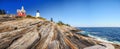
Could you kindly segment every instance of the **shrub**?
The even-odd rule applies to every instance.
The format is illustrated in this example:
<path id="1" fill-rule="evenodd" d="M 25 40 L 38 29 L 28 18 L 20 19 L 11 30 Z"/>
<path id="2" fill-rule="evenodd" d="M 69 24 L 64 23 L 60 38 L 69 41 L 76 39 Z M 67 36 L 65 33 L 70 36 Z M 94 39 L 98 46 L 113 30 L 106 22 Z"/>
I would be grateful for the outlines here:
<path id="1" fill-rule="evenodd" d="M 30 15 L 27 15 L 28 18 L 34 18 Z"/>
<path id="2" fill-rule="evenodd" d="M 45 18 L 41 17 L 36 17 L 42 20 L 47 20 Z"/>
<path id="3" fill-rule="evenodd" d="M 71 26 L 68 24 L 66 24 L 61 21 L 60 21 L 56 24 L 61 25 Z"/>
<path id="4" fill-rule="evenodd" d="M 65 24 L 67 26 L 71 26 L 69 24 Z"/>
<path id="5" fill-rule="evenodd" d="M 61 21 L 60 21 L 56 24 L 60 25 L 64 25 L 65 24 Z"/>

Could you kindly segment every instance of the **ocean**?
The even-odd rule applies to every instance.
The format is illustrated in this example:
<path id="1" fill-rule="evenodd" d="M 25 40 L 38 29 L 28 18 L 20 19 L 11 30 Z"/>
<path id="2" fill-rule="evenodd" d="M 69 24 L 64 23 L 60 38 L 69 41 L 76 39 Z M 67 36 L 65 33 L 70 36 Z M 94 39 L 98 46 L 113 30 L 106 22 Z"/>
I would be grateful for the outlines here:
<path id="1" fill-rule="evenodd" d="M 83 31 L 79 32 L 81 34 L 94 38 L 100 41 L 102 41 L 116 44 L 120 44 L 120 27 L 76 27 L 81 30 Z"/>

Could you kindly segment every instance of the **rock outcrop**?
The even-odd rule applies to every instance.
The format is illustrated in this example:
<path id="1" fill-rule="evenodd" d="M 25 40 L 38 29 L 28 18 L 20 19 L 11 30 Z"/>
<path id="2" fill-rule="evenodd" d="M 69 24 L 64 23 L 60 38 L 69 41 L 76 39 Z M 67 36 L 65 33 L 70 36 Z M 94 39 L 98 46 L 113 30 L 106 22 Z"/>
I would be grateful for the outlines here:
<path id="1" fill-rule="evenodd" d="M 90 39 L 92 38 L 82 36 L 82 35 L 76 33 L 74 32 L 79 31 L 76 28 L 63 25 L 57 25 L 56 23 L 45 20 L 41 20 L 36 18 L 37 19 L 26 18 L 22 18 L 18 20 L 17 18 L 9 18 L 4 18 L 4 22 L 3 20 L 1 21 L 0 22 L 0 49 L 82 49 L 86 47 L 93 46 L 99 44 L 99 42 L 95 42 L 97 41 Z M 10 20 L 8 21 L 7 19 L 8 19 Z"/>

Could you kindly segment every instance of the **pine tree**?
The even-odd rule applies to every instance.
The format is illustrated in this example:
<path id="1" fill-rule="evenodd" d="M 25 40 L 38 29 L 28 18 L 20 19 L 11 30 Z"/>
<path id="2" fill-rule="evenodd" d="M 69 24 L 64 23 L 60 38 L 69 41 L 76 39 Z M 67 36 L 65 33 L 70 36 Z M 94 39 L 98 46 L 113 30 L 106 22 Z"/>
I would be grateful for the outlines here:
<path id="1" fill-rule="evenodd" d="M 0 8 L 0 14 L 2 14 L 2 10 Z"/>
<path id="2" fill-rule="evenodd" d="M 1 10 L 0 8 L 0 14 L 6 14 L 6 11 L 5 10 Z"/>

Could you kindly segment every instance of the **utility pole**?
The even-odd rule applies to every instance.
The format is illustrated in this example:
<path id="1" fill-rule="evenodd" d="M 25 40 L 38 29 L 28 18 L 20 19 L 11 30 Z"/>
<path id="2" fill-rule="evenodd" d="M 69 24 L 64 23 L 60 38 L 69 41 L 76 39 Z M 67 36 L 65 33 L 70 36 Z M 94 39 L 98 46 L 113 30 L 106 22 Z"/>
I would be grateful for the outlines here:
<path id="1" fill-rule="evenodd" d="M 53 18 L 51 18 L 51 22 L 53 22 Z"/>

